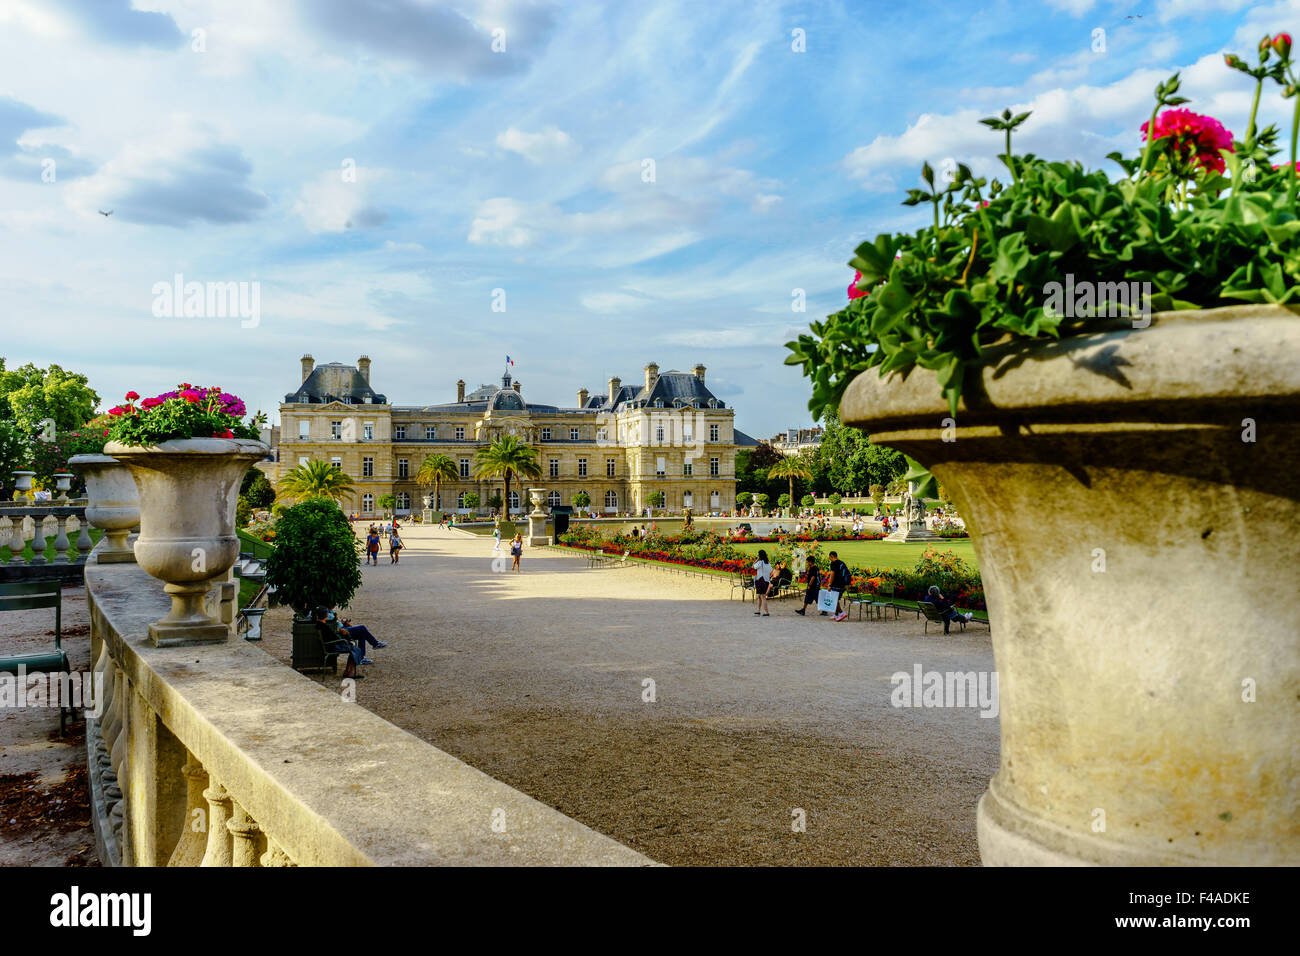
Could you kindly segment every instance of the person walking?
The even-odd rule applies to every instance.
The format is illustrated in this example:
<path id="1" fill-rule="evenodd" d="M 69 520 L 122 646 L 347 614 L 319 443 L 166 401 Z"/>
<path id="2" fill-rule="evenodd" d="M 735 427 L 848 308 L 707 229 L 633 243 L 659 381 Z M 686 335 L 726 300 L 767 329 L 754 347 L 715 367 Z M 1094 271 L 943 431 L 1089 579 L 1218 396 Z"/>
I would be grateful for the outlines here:
<path id="1" fill-rule="evenodd" d="M 806 585 L 802 606 L 794 612 L 801 616 L 805 616 L 808 605 L 816 606 L 822 584 L 821 576 L 814 557 L 808 557 L 805 577 Z"/>
<path id="2" fill-rule="evenodd" d="M 520 560 L 522 553 L 522 535 L 517 533 L 513 539 L 510 546 L 510 551 L 512 558 L 512 571 L 520 571 Z"/>
<path id="3" fill-rule="evenodd" d="M 369 530 L 366 540 L 367 564 L 378 565 L 378 557 L 380 542 L 380 537 L 377 529 L 372 525 Z"/>
<path id="4" fill-rule="evenodd" d="M 494 537 L 494 543 L 493 552 L 499 552 L 501 547 L 501 530 L 499 524 L 494 527 L 493 535 Z"/>
<path id="5" fill-rule="evenodd" d="M 390 558 L 390 564 L 395 564 L 400 562 L 400 551 L 404 548 L 404 544 L 395 530 L 390 536 L 389 540 Z"/>
<path id="6" fill-rule="evenodd" d="M 840 607 L 844 602 L 845 594 L 849 586 L 851 577 L 848 567 L 838 556 L 836 550 L 829 553 L 830 562 L 829 569 L 832 578 L 828 589 L 836 593 L 836 612 L 831 619 L 835 621 L 843 621 L 848 617 L 847 603 L 841 611 Z"/>
<path id="7" fill-rule="evenodd" d="M 769 616 L 767 595 L 769 590 L 772 573 L 772 567 L 768 561 L 768 557 L 765 549 L 760 549 L 756 561 L 753 565 L 755 598 L 758 609 L 753 613 L 756 615 Z"/>

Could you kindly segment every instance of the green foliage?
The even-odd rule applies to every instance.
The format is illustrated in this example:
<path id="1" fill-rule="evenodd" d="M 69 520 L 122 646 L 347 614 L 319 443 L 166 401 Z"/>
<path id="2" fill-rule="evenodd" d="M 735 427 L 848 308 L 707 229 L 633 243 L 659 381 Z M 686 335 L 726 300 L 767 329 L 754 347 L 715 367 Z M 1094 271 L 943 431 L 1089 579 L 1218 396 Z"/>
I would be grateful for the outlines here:
<path id="1" fill-rule="evenodd" d="M 14 488 L 14 480 L 11 473 L 17 470 L 25 470 L 30 458 L 30 448 L 27 438 L 17 425 L 11 421 L 0 420 L 0 489 L 6 489 L 0 496 L 0 500 L 7 500 Z"/>
<path id="2" fill-rule="evenodd" d="M 43 440 L 39 431 L 30 445 L 30 469 L 36 472 L 35 480 L 47 489 L 53 486 L 53 475 L 57 472 L 69 472 L 68 459 L 79 454 L 101 454 L 107 439 L 103 429 L 89 424 L 64 432 L 53 432 L 54 436 L 50 441 Z M 79 480 L 73 482 L 75 488 Z"/>
<path id="3" fill-rule="evenodd" d="M 340 501 L 352 491 L 354 482 L 350 477 L 330 463 L 320 459 L 312 459 L 295 467 L 282 476 L 278 484 L 279 497 L 299 501 L 319 498 L 335 502 Z"/>
<path id="4" fill-rule="evenodd" d="M 269 508 L 275 500 L 275 489 L 264 472 L 254 466 L 247 471 L 241 483 L 240 498 L 246 498 L 252 510 L 260 510 Z"/>
<path id="5" fill-rule="evenodd" d="M 440 453 L 427 455 L 422 462 L 415 476 L 416 482 L 422 486 L 427 487 L 432 486 L 434 490 L 434 495 L 440 497 L 441 483 L 458 480 L 459 474 L 457 463 L 448 456 Z M 438 505 L 438 499 L 435 497 L 433 504 Z"/>
<path id="6" fill-rule="evenodd" d="M 745 491 L 737 493 L 735 497 L 737 506 L 744 508 L 748 507 L 753 502 L 754 498 L 753 493 Z"/>
<path id="7" fill-rule="evenodd" d="M 584 491 L 579 491 L 574 494 L 572 498 L 573 505 L 579 508 L 585 508 L 591 503 L 590 495 Z"/>
<path id="8" fill-rule="evenodd" d="M 758 493 L 753 496 L 754 503 L 761 509 L 766 509 L 767 506 L 770 499 L 769 495 L 765 493 Z"/>
<path id="9" fill-rule="evenodd" d="M 903 454 L 885 446 L 871 444 L 868 435 L 860 429 L 842 424 L 833 410 L 828 409 L 823 416 L 823 437 L 815 455 L 825 462 L 825 472 L 830 489 L 845 494 L 857 494 L 875 484 L 885 484 L 904 473 L 906 466 Z"/>
<path id="10" fill-rule="evenodd" d="M 663 507 L 667 498 L 663 491 L 655 491 L 648 494 L 646 498 L 647 505 L 651 507 Z"/>
<path id="11" fill-rule="evenodd" d="M 790 343 L 787 364 L 800 365 L 814 387 L 809 406 L 816 415 L 837 405 L 848 382 L 867 369 L 905 372 L 917 366 L 932 374 L 955 416 L 968 369 L 994 341 L 1047 339 L 1087 332 L 1114 320 L 1119 297 L 1114 288 L 1061 314 L 1050 301 L 1049 287 L 1071 275 L 1091 283 L 1150 282 L 1152 310 L 1204 308 L 1249 302 L 1300 305 L 1300 222 L 1296 215 L 1296 130 L 1300 128 L 1300 98 L 1296 99 L 1290 164 L 1273 171 L 1277 130 L 1255 131 L 1259 88 L 1266 77 L 1287 85 L 1290 96 L 1296 84 L 1288 57 L 1283 68 L 1261 66 L 1257 84 L 1246 140 L 1221 153 L 1231 177 L 1183 160 L 1173 136 L 1156 138 L 1139 161 L 1110 154 L 1125 174 L 1116 180 L 1073 162 L 1054 162 L 1010 152 L 1011 133 L 1029 114 L 981 121 L 1005 134 L 1011 185 L 989 184 L 960 163 L 952 183 L 937 183 L 928 163 L 921 170 L 928 189 L 910 190 L 906 205 L 931 204 L 934 224 L 911 235 L 883 234 L 859 246 L 849 265 L 862 273 L 858 288 L 871 290 Z M 1179 104 L 1177 75 L 1157 89 L 1157 106 Z M 1240 60 L 1229 56 L 1229 66 L 1241 70 Z"/>
<path id="12" fill-rule="evenodd" d="M 62 433 L 76 430 L 90 420 L 99 401 L 99 395 L 89 387 L 87 376 L 67 371 L 54 363 L 44 370 L 31 363 L 11 371 L 5 371 L 4 360 L 0 357 L 0 419 L 10 420 L 30 436 L 49 433 L 45 423 L 53 422 L 53 439 Z"/>
<path id="13" fill-rule="evenodd" d="M 521 442 L 514 435 L 502 435 L 494 440 L 491 444 L 477 453 L 474 464 L 474 476 L 481 479 L 501 478 L 504 485 L 504 497 L 491 507 L 501 508 L 501 500 L 508 500 L 511 481 L 516 478 L 537 478 L 542 474 L 536 451 Z"/>
<path id="14" fill-rule="evenodd" d="M 246 496 L 240 495 L 237 500 L 236 515 L 236 528 L 243 528 L 247 526 L 251 517 L 252 508 Z"/>
<path id="15" fill-rule="evenodd" d="M 343 512 L 331 501 L 317 498 L 304 501 L 285 510 L 276 524 L 276 547 L 266 562 L 267 582 L 276 587 L 281 601 L 304 615 L 314 606 L 345 607 L 361 584 L 360 544 Z"/>
<path id="16" fill-rule="evenodd" d="M 837 506 L 841 503 L 842 499 L 841 495 L 837 493 L 833 493 L 828 496 L 828 503 L 833 506 Z"/>
<path id="17" fill-rule="evenodd" d="M 783 508 L 789 508 L 791 505 L 791 498 L 789 494 L 782 493 L 777 500 L 778 507 Z"/>
<path id="18" fill-rule="evenodd" d="M 802 507 L 813 507 L 816 501 L 815 497 L 811 494 L 806 494 L 799 500 Z"/>
<path id="19" fill-rule="evenodd" d="M 501 509 L 503 502 L 502 492 L 494 491 L 487 497 L 486 502 L 487 506 L 494 509 Z"/>
<path id="20" fill-rule="evenodd" d="M 478 508 L 480 503 L 480 496 L 475 492 L 469 492 L 464 495 L 464 506 L 471 510 Z"/>

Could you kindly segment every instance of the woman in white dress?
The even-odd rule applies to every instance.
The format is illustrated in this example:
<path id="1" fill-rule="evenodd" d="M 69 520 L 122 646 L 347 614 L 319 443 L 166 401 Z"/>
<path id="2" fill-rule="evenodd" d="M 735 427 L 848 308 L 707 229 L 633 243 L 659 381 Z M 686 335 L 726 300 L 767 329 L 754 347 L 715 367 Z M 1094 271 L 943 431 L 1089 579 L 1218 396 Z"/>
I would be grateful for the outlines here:
<path id="1" fill-rule="evenodd" d="M 756 615 L 769 616 L 767 595 L 769 590 L 772 573 L 772 567 L 768 562 L 768 557 L 765 550 L 759 549 L 758 558 L 753 565 L 756 601 L 758 609 L 753 613 Z"/>

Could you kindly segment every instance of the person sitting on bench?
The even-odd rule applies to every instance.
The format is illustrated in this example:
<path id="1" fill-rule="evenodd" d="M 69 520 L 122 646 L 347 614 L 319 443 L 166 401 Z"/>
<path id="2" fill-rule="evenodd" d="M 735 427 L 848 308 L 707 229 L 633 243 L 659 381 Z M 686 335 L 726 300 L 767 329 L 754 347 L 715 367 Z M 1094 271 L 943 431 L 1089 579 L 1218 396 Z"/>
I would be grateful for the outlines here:
<path id="1" fill-rule="evenodd" d="M 950 623 L 955 620 L 961 620 L 970 621 L 974 615 L 970 612 L 962 613 L 957 611 L 953 605 L 943 596 L 937 586 L 930 586 L 928 590 L 927 601 L 933 605 L 943 617 L 945 635 L 949 633 Z"/>
<path id="2" fill-rule="evenodd" d="M 365 656 L 365 648 L 367 641 L 375 648 L 387 647 L 387 643 L 375 639 L 364 625 L 351 625 L 350 619 L 343 619 L 340 623 L 336 615 L 332 615 L 329 609 L 319 605 L 315 610 L 315 617 L 319 625 L 335 631 L 340 639 L 348 643 L 349 661 L 344 677 L 354 676 L 355 665 L 372 664 L 372 660 Z M 351 642 L 357 641 L 355 648 Z"/>

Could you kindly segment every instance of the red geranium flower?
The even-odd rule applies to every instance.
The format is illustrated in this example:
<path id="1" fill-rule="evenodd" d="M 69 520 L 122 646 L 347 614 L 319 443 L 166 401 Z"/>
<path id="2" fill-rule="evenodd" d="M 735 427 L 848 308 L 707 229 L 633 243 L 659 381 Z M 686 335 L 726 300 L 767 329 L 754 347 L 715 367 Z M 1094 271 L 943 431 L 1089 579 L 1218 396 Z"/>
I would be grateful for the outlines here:
<path id="1" fill-rule="evenodd" d="M 857 290 L 857 281 L 862 278 L 860 271 L 855 270 L 854 280 L 850 284 L 848 288 L 848 296 L 850 300 L 867 296 L 868 292 Z"/>
<path id="2" fill-rule="evenodd" d="M 139 394 L 134 391 L 129 391 L 125 396 L 126 399 L 132 401 L 139 399 Z"/>
<path id="3" fill-rule="evenodd" d="M 1233 150 L 1232 135 L 1217 119 L 1184 109 L 1169 109 L 1157 116 L 1154 131 L 1154 139 L 1173 137 L 1173 150 L 1183 159 L 1193 159 L 1203 170 L 1221 173 L 1225 171 L 1225 162 L 1219 153 L 1220 149 Z M 1143 123 L 1141 128 L 1144 140 L 1148 137 L 1148 123 Z"/>
<path id="4" fill-rule="evenodd" d="M 108 414 L 114 416 L 120 416 L 124 414 L 125 410 L 120 406 L 116 406 L 108 410 Z"/>
<path id="5" fill-rule="evenodd" d="M 232 439 L 235 437 L 233 433 L 230 429 L 224 429 L 218 433 L 214 433 L 213 437 L 216 438 Z"/>

